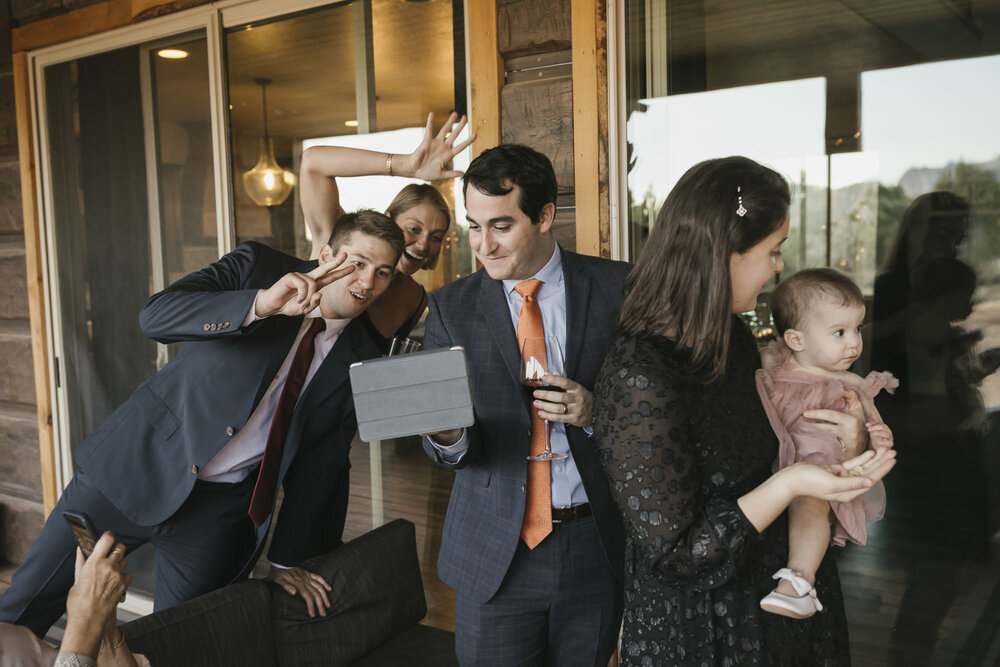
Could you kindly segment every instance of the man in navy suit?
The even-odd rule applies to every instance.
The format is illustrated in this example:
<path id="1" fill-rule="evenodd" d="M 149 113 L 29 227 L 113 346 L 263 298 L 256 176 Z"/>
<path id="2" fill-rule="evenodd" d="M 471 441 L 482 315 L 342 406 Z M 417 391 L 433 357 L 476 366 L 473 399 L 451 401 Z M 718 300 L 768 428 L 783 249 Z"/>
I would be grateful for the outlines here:
<path id="1" fill-rule="evenodd" d="M 463 346 L 467 356 L 477 424 L 469 428 L 432 434 L 424 439 L 424 448 L 436 463 L 458 470 L 446 518 L 438 567 L 441 578 L 455 589 L 456 650 L 462 665 L 606 665 L 615 647 L 622 611 L 623 528 L 596 453 L 591 427 L 592 384 L 612 340 L 628 264 L 575 254 L 557 246 L 551 234 L 557 190 L 553 168 L 547 157 L 525 146 L 501 145 L 478 156 L 465 172 L 464 185 L 470 244 L 483 269 L 430 295 L 425 347 Z M 520 383 L 519 320 L 528 298 L 536 300 L 546 335 L 558 338 L 565 355 L 565 376 L 545 375 L 545 382 L 564 391 L 534 391 L 531 401 Z M 551 528 L 531 547 L 521 537 L 528 498 L 532 408 L 551 423 L 551 448 L 568 456 L 539 465 L 550 489 Z M 538 288 L 531 297 L 521 295 L 521 282 Z"/>
<path id="2" fill-rule="evenodd" d="M 111 530 L 129 551 L 148 541 L 155 545 L 156 609 L 166 608 L 246 576 L 267 535 L 278 484 L 283 484 L 285 495 L 270 549 L 271 579 L 305 599 L 310 615 L 326 613 L 328 588 L 323 578 L 297 567 L 302 561 L 339 545 L 346 513 L 348 452 L 357 425 L 347 372 L 351 362 L 380 355 L 360 323 L 354 321 L 387 287 L 405 242 L 401 230 L 388 218 L 371 210 L 343 216 L 317 261 L 303 261 L 254 242 L 244 244 L 205 269 L 186 276 L 149 299 L 139 315 L 143 333 L 161 342 L 188 341 L 173 360 L 143 384 L 76 449 L 77 471 L 0 601 L 0 620 L 29 626 L 40 637 L 63 612 L 73 577 L 75 542 L 61 515 L 65 509 L 87 514 L 98 531 Z M 272 448 L 272 432 L 280 432 L 280 446 Z M 261 464 L 266 449 L 274 466 Z M 288 377 L 296 390 L 284 396 Z M 257 473 L 266 468 L 274 477 Z"/>

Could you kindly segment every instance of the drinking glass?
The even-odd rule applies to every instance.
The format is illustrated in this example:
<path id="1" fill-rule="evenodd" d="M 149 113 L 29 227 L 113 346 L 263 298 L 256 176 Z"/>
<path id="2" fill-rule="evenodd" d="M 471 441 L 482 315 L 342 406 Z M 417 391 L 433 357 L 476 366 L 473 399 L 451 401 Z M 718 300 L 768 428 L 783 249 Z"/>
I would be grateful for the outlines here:
<path id="1" fill-rule="evenodd" d="M 404 354 L 418 351 L 423 347 L 420 341 L 406 337 L 397 337 L 392 338 L 389 351 L 387 356 L 394 356 L 400 354 Z"/>
<path id="2" fill-rule="evenodd" d="M 544 337 L 528 337 L 523 342 L 521 352 L 521 382 L 527 393 L 529 404 L 534 402 L 534 390 L 542 390 L 564 392 L 564 389 L 547 383 L 543 379 L 546 374 L 564 376 L 564 360 L 558 338 L 551 336 Z M 550 425 L 547 419 L 543 419 L 544 427 L 544 451 L 536 455 L 528 456 L 528 460 L 543 461 L 566 458 L 566 454 L 552 452 L 550 445 Z"/>

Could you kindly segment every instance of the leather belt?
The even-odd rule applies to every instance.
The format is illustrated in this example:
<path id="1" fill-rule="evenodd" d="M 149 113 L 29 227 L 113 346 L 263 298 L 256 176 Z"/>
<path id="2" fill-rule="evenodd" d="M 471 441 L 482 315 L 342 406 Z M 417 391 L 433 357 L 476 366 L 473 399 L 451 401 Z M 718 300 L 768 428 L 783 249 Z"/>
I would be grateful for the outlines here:
<path id="1" fill-rule="evenodd" d="M 585 503 L 580 505 L 563 508 L 552 508 L 552 523 L 562 523 L 586 517 L 592 515 L 590 503 Z"/>

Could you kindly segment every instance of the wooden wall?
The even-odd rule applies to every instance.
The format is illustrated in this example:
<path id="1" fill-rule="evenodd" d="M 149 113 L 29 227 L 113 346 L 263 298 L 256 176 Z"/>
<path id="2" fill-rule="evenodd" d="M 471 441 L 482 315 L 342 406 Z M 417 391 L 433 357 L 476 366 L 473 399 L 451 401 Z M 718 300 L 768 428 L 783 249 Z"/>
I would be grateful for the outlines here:
<path id="1" fill-rule="evenodd" d="M 484 0 L 470 5 L 469 15 L 472 125 L 481 137 L 474 148 L 477 153 L 501 141 L 528 145 L 547 155 L 552 160 L 560 190 L 554 234 L 560 245 L 588 254 L 608 256 L 610 251 L 607 200 L 606 157 L 606 84 L 604 3 L 591 0 L 550 0 L 542 3 L 531 0 Z"/>
<path id="2" fill-rule="evenodd" d="M 43 514 L 42 491 L 29 307 L 24 229 L 21 200 L 21 182 L 11 40 L 11 27 L 14 20 L 10 12 L 11 3 L 3 2 L 0 6 L 0 558 L 15 562 L 22 560 L 30 543 L 41 527 Z M 12 3 L 34 7 L 42 3 Z"/>

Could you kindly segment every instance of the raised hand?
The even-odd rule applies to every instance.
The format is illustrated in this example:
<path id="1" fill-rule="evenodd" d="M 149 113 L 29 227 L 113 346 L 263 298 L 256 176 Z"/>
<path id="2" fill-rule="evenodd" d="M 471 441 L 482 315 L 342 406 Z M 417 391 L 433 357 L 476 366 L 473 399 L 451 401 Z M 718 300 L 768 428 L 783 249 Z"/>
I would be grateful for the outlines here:
<path id="1" fill-rule="evenodd" d="M 262 318 L 274 315 L 297 316 L 309 313 L 319 305 L 321 298 L 321 290 L 331 283 L 352 273 L 355 269 L 354 265 L 341 266 L 346 260 L 347 256 L 346 252 L 340 252 L 329 262 L 321 264 L 308 273 L 291 272 L 283 276 L 270 287 L 259 291 L 255 301 L 255 316 Z"/>
<path id="2" fill-rule="evenodd" d="M 428 116 L 423 140 L 414 152 L 407 156 L 401 156 L 406 162 L 407 168 L 401 172 L 428 181 L 448 179 L 462 177 L 464 172 L 448 169 L 452 159 L 472 143 L 476 138 L 475 134 L 456 146 L 455 141 L 467 123 L 467 118 L 463 115 L 460 119 L 454 111 L 435 136 L 433 132 L 433 111 Z"/>

